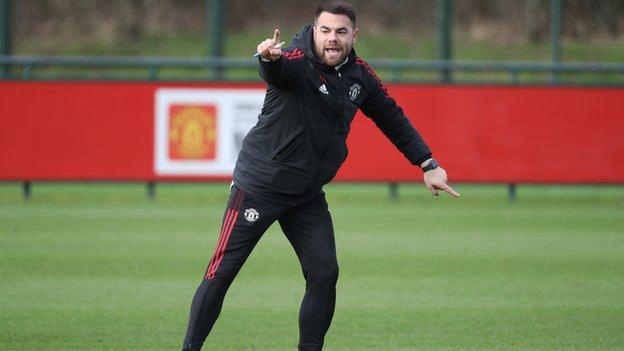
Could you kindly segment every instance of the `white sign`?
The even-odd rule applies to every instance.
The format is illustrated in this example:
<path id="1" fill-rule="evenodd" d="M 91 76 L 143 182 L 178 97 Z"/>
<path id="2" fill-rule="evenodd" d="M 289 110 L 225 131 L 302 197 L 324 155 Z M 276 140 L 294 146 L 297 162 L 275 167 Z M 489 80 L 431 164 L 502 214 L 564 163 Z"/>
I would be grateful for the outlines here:
<path id="1" fill-rule="evenodd" d="M 182 88 L 160 88 L 155 93 L 155 174 L 160 175 L 190 175 L 231 176 L 244 136 L 256 123 L 263 104 L 265 92 L 260 89 L 204 89 Z"/>

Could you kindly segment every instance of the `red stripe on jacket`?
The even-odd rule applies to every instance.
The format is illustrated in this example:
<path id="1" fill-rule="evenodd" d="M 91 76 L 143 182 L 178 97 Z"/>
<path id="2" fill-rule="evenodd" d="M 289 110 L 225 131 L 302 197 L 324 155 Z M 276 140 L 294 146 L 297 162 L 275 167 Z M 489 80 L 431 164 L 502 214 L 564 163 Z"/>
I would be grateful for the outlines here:
<path id="1" fill-rule="evenodd" d="M 356 63 L 359 65 L 364 67 L 376 80 L 379 84 L 382 90 L 384 91 L 385 95 L 388 95 L 388 91 L 386 86 L 385 85 L 369 64 L 360 58 L 356 56 Z"/>

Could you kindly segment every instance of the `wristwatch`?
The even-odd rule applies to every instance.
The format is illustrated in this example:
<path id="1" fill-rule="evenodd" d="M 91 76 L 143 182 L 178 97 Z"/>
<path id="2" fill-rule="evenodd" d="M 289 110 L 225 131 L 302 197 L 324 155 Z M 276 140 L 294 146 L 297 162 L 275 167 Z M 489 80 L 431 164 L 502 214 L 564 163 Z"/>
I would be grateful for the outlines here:
<path id="1" fill-rule="evenodd" d="M 433 158 L 431 158 L 430 162 L 428 162 L 423 168 L 422 166 L 422 171 L 425 172 L 432 170 L 438 167 L 439 167 L 439 165 L 437 161 Z"/>

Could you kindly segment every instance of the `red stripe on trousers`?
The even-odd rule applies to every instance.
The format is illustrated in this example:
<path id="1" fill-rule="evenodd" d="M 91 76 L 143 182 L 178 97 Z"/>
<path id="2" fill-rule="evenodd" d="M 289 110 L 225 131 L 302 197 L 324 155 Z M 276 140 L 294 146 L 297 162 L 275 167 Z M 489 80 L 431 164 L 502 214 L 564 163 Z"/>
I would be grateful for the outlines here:
<path id="1" fill-rule="evenodd" d="M 226 233 L 225 244 L 222 249 L 219 254 L 219 257 L 213 270 L 212 275 L 213 276 L 220 264 L 224 256 L 225 250 L 225 245 L 227 245 L 230 235 L 233 229 L 235 223 L 237 219 L 239 213 L 237 210 L 234 214 L 233 220 L 232 220 Z"/>
<path id="2" fill-rule="evenodd" d="M 217 256 L 223 244 L 225 236 L 225 229 L 230 219 L 232 214 L 231 207 L 228 207 L 226 213 L 220 232 L 218 243 L 215 249 L 215 251 L 209 265 L 209 267 L 206 272 L 205 278 L 208 278 L 212 271 L 217 260 Z M 232 202 L 233 204 L 237 198 L 238 192 Z"/>
<path id="3" fill-rule="evenodd" d="M 224 244 L 219 251 L 217 255 L 218 255 L 217 261 L 212 273 L 214 274 L 222 259 L 225 251 L 225 247 L 227 244 L 230 235 L 239 213 L 239 209 L 241 204 L 243 200 L 243 193 L 238 192 L 233 202 L 232 211 L 233 214 L 230 221 L 226 226 L 225 232 L 225 239 Z"/>
<path id="4" fill-rule="evenodd" d="M 223 224 L 220 235 L 220 239 L 210 264 L 209 268 L 205 277 L 207 279 L 213 278 L 216 271 L 224 255 L 229 238 L 240 211 L 238 211 L 243 199 L 243 193 L 238 190 L 232 201 L 232 207 L 228 208 L 226 218 Z"/>
<path id="5" fill-rule="evenodd" d="M 226 216 L 222 225 L 222 227 L 220 233 L 219 240 L 212 258 L 210 262 L 209 267 L 206 274 L 206 278 L 208 278 L 212 271 L 215 264 L 218 253 L 220 250 L 223 244 L 225 236 L 225 233 L 226 223 L 228 223 L 231 217 L 232 211 L 228 207 Z"/>

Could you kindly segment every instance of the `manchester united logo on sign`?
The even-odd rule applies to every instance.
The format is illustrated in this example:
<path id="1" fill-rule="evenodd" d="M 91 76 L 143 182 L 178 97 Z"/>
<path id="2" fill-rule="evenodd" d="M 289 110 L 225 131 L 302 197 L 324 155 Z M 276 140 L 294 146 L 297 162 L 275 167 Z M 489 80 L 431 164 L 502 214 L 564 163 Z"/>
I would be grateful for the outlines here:
<path id="1" fill-rule="evenodd" d="M 216 123 L 216 109 L 214 105 L 171 105 L 169 111 L 169 157 L 174 160 L 214 160 L 216 156 L 216 138 L 217 134 Z"/>

